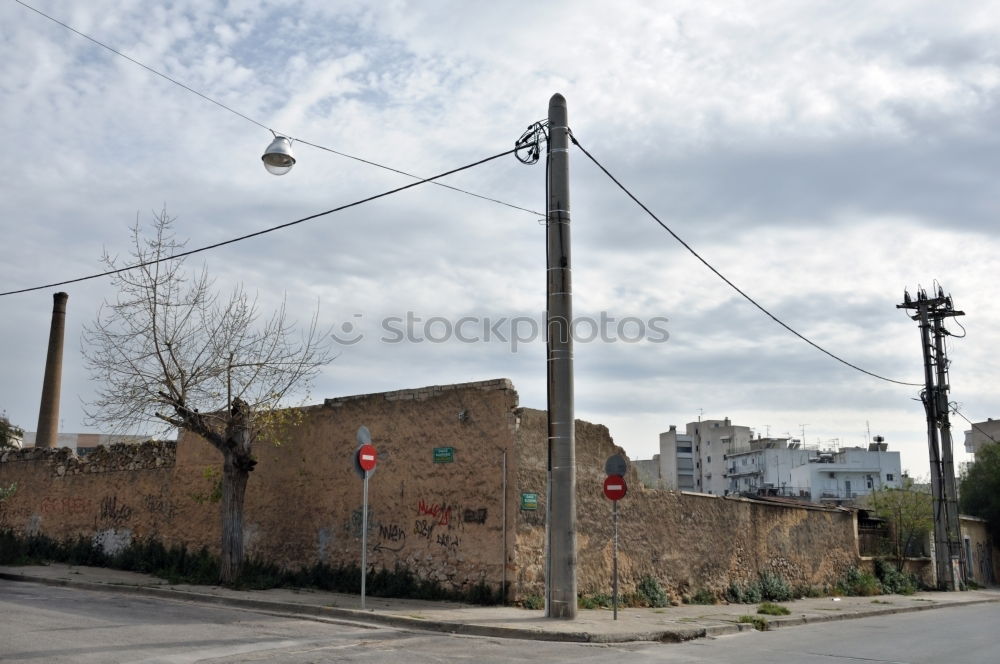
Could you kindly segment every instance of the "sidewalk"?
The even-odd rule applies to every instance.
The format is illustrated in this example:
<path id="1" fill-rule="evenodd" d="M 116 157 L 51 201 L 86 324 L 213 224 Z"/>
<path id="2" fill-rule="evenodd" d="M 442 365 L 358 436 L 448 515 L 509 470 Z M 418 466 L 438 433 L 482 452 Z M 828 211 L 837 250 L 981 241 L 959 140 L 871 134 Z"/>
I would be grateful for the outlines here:
<path id="1" fill-rule="evenodd" d="M 277 589 L 257 591 L 239 591 L 213 586 L 172 585 L 164 580 L 147 575 L 110 569 L 53 564 L 45 566 L 0 566 L 0 579 L 41 583 L 112 592 L 126 592 L 178 600 L 217 604 L 320 619 L 370 623 L 411 629 L 484 636 L 542 640 L 605 643 L 637 641 L 678 642 L 708 636 L 717 636 L 752 629 L 751 625 L 737 622 L 741 615 L 756 615 L 756 605 L 685 605 L 660 609 L 642 608 L 620 609 L 617 622 L 609 610 L 579 610 L 577 620 L 568 621 L 545 619 L 542 611 L 508 607 L 485 607 L 454 603 L 367 597 L 365 612 L 360 609 L 360 596 L 309 590 Z M 769 629 L 812 623 L 1000 601 L 1000 589 L 959 592 L 922 592 L 910 596 L 890 595 L 876 597 L 810 598 L 781 603 L 793 612 L 788 616 L 765 616 Z"/>

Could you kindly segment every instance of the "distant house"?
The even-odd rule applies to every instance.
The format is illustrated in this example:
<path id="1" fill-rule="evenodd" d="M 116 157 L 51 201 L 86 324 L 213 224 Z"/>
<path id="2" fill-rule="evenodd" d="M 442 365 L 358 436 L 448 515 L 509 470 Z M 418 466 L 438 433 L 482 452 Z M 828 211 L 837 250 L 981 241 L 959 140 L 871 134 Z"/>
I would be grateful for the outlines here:
<path id="1" fill-rule="evenodd" d="M 883 488 L 902 488 L 900 456 L 898 452 L 888 452 L 884 443 L 870 445 L 868 449 L 857 447 L 842 448 L 838 451 L 819 452 L 805 463 L 791 470 L 791 483 L 813 502 L 836 504 L 848 503 Z"/>
<path id="2" fill-rule="evenodd" d="M 890 452 L 880 438 L 867 447 L 845 447 L 838 450 L 820 450 L 818 446 L 803 446 L 799 440 L 790 438 L 752 438 L 749 427 L 732 424 L 727 417 L 722 420 L 704 420 L 688 423 L 683 434 L 673 425 L 660 435 L 660 453 L 649 460 L 636 460 L 634 464 L 641 480 L 647 487 L 726 495 L 750 494 L 793 497 L 819 503 L 844 504 L 881 488 L 901 488 L 901 463 L 899 452 Z"/>
<path id="3" fill-rule="evenodd" d="M 965 432 L 965 451 L 975 455 L 983 445 L 995 442 L 1000 440 L 1000 420 L 995 420 L 990 417 L 987 421 L 974 423 L 972 429 Z"/>

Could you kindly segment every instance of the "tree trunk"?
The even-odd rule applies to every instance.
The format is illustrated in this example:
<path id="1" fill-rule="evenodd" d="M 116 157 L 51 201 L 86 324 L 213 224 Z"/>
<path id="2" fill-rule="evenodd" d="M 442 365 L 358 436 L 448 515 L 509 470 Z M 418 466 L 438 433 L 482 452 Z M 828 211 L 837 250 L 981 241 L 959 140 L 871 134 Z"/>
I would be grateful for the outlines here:
<path id="1" fill-rule="evenodd" d="M 244 557 L 243 524 L 244 498 L 250 471 L 246 463 L 242 463 L 235 453 L 225 453 L 222 484 L 221 519 L 222 541 L 220 582 L 225 585 L 232 585 L 239 579 L 242 569 Z"/>

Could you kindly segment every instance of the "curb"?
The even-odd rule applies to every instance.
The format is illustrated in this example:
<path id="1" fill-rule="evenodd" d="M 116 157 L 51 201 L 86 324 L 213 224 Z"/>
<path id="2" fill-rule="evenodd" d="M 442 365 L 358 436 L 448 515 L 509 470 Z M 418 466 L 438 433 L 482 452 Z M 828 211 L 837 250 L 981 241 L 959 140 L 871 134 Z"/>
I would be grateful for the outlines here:
<path id="1" fill-rule="evenodd" d="M 355 623 L 371 623 L 400 628 L 463 635 L 561 642 L 598 643 L 620 643 L 640 641 L 681 642 L 706 636 L 705 628 L 685 628 L 639 633 L 605 634 L 575 631 L 546 631 L 521 628 L 459 623 L 382 614 L 360 610 L 265 600 L 237 598 L 158 587 L 55 579 L 0 572 L 0 579 L 12 581 L 103 592 L 112 592 L 225 606 L 263 611 L 348 621 Z"/>
<path id="2" fill-rule="evenodd" d="M 943 603 L 932 603 L 902 607 L 898 607 L 874 609 L 864 609 L 848 614 L 836 614 L 813 616 L 804 615 L 773 618 L 768 620 L 768 629 L 776 629 L 782 627 L 790 627 L 821 623 L 916 612 L 954 607 L 1000 602 L 1000 598 L 994 599 L 976 599 Z"/>
<path id="3" fill-rule="evenodd" d="M 721 636 L 754 630 L 751 625 L 742 623 L 716 624 L 703 627 L 681 627 L 644 632 L 606 634 L 580 631 L 555 631 L 450 622 L 383 614 L 355 609 L 256 599 L 230 597 L 162 587 L 55 579 L 0 572 L 0 579 L 5 580 L 104 592 L 114 592 L 224 606 L 312 618 L 382 625 L 399 628 L 461 635 L 545 641 L 607 644 L 637 642 L 679 643 L 700 638 Z M 999 597 L 995 599 L 980 599 L 890 608 L 868 609 L 846 614 L 776 617 L 768 620 L 768 630 L 805 625 L 979 604 L 1000 602 Z"/>

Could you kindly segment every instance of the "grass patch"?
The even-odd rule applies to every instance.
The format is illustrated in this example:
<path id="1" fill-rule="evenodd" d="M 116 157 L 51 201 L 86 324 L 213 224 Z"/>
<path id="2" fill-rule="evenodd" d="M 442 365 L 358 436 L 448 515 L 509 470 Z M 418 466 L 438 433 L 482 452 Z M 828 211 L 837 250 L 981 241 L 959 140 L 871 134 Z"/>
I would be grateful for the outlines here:
<path id="1" fill-rule="evenodd" d="M 759 614 L 779 616 L 788 615 L 791 613 L 789 609 L 783 606 L 769 602 L 764 602 L 759 605 L 757 612 Z"/>
<path id="2" fill-rule="evenodd" d="M 896 594 L 911 595 L 920 588 L 920 584 L 914 575 L 902 572 L 891 562 L 883 558 L 879 558 L 874 561 L 875 575 L 881 584 L 883 591 L 887 594 Z"/>
<path id="3" fill-rule="evenodd" d="M 637 588 L 637 594 L 644 602 L 646 606 L 654 608 L 662 608 L 670 605 L 669 599 L 666 593 L 655 577 L 647 575 L 641 578 Z"/>
<path id="4" fill-rule="evenodd" d="M 891 601 L 887 601 L 876 599 L 875 599 L 870 602 L 873 604 L 887 605 L 891 605 L 892 603 Z"/>
<path id="5" fill-rule="evenodd" d="M 699 589 L 692 596 L 687 599 L 687 603 L 698 605 L 714 605 L 716 602 L 716 597 L 713 593 L 706 589 Z"/>
<path id="6" fill-rule="evenodd" d="M 764 618 L 760 616 L 748 615 L 741 615 L 738 619 L 739 624 L 740 623 L 752 624 L 755 629 L 759 631 L 767 631 L 768 627 L 768 621 Z"/>
<path id="7" fill-rule="evenodd" d="M 599 593 L 588 595 L 582 595 L 578 596 L 578 608 L 585 609 L 597 609 L 611 607 L 612 605 L 612 598 L 608 595 Z"/>
<path id="8" fill-rule="evenodd" d="M 870 596 L 883 594 L 883 588 L 880 582 L 876 576 L 866 571 L 860 569 L 856 567 L 851 567 L 847 572 L 843 578 L 837 582 L 836 589 L 841 595 L 856 596 Z"/>
<path id="9" fill-rule="evenodd" d="M 520 600 L 520 604 L 522 608 L 534 610 L 539 610 L 544 609 L 544 597 L 537 595 L 528 595 Z"/>

